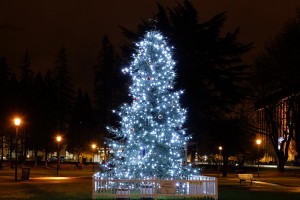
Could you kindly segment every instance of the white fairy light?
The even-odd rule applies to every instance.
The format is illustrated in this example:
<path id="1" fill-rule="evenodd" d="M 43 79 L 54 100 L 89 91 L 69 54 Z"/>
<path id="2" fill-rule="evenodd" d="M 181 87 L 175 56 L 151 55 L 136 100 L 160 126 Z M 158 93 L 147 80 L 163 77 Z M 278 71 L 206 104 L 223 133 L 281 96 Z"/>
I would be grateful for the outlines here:
<path id="1" fill-rule="evenodd" d="M 108 130 L 116 137 L 108 141 L 110 149 L 115 154 L 108 162 L 107 166 L 115 166 L 108 173 L 114 174 L 115 178 L 138 178 L 153 177 L 176 178 L 183 178 L 190 169 L 185 170 L 182 162 L 186 160 L 184 151 L 188 137 L 184 135 L 185 131 L 181 128 L 185 120 L 186 110 L 180 107 L 179 100 L 184 91 L 170 91 L 174 86 L 176 74 L 174 70 L 175 63 L 172 57 L 172 48 L 169 48 L 162 35 L 156 31 L 151 31 L 146 33 L 144 39 L 140 42 L 136 44 L 137 50 L 129 67 L 124 68 L 122 71 L 132 77 L 132 84 L 129 88 L 129 96 L 132 97 L 132 104 L 123 104 L 118 112 L 114 112 L 121 117 L 120 128 L 116 129 L 108 126 Z"/>

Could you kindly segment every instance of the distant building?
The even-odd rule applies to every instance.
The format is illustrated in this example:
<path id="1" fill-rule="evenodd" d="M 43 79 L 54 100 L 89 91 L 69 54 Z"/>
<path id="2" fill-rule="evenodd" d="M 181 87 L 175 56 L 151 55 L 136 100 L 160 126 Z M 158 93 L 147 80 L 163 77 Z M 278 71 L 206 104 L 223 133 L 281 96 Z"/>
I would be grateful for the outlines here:
<path id="1" fill-rule="evenodd" d="M 257 138 L 262 139 L 261 148 L 264 152 L 264 157 L 259 161 L 264 163 L 277 162 L 278 160 L 275 151 L 275 149 L 285 148 L 284 141 L 285 140 L 290 139 L 290 143 L 288 151 L 288 162 L 299 162 L 300 138 L 300 94 L 295 94 L 288 96 L 281 92 L 276 92 L 256 104 L 256 109 L 255 113 L 252 117 L 252 123 L 256 129 Z"/>

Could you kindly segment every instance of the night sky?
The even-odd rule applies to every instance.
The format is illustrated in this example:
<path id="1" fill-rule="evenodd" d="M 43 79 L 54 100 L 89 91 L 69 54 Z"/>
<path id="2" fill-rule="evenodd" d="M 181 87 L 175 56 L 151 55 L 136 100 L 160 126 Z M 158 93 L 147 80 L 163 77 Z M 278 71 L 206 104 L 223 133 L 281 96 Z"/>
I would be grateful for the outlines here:
<path id="1" fill-rule="evenodd" d="M 80 87 L 89 91 L 93 82 L 92 67 L 95 63 L 100 49 L 103 35 L 107 34 L 112 42 L 116 45 L 121 44 L 124 39 L 121 34 L 118 25 L 134 30 L 141 20 L 151 18 L 157 9 L 155 0 L 35 0 L 0 0 L 0 26 L 12 26 L 13 29 L 2 27 L 0 30 L 0 56 L 5 56 L 9 65 L 14 68 L 21 63 L 25 50 L 28 50 L 31 57 L 31 66 L 35 72 L 39 71 L 43 72 L 47 69 L 52 69 L 58 52 L 63 45 L 66 49 L 68 54 L 69 66 L 75 86 Z M 240 27 L 239 41 L 245 43 L 254 42 L 255 49 L 248 55 L 247 59 L 250 63 L 253 57 L 262 51 L 264 44 L 272 38 L 282 27 L 284 22 L 295 15 L 295 8 L 300 5 L 300 0 L 191 0 L 190 2 L 196 7 L 199 13 L 199 21 L 204 22 L 220 12 L 227 11 L 227 18 L 224 31 L 233 31 L 235 28 Z M 159 3 L 164 6 L 172 7 L 182 0 L 176 1 L 172 0 L 160 0 Z"/>

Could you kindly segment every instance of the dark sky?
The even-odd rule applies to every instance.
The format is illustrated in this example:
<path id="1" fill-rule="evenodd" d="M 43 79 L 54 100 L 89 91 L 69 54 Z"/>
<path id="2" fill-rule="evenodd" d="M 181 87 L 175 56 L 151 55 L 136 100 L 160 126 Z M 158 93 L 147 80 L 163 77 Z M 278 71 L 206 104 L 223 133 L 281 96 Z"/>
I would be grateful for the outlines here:
<path id="1" fill-rule="evenodd" d="M 38 71 L 45 72 L 45 69 L 53 68 L 57 53 L 62 46 L 66 47 L 69 58 L 69 67 L 72 74 L 73 82 L 76 86 L 90 90 L 93 81 L 92 72 L 92 66 L 96 63 L 96 59 L 99 51 L 103 35 L 107 34 L 115 45 L 120 44 L 123 39 L 117 25 L 121 25 L 130 29 L 134 29 L 141 19 L 149 19 L 156 11 L 156 0 L 0 0 L 0 25 L 10 25 L 17 29 L 10 29 L 4 28 L 0 29 L 0 56 L 5 56 L 9 64 L 13 67 L 19 65 L 24 54 L 25 50 L 29 50 L 33 71 Z M 254 42 L 256 49 L 249 54 L 248 59 L 251 60 L 257 53 L 262 51 L 264 44 L 281 29 L 284 22 L 295 15 L 295 8 L 300 5 L 300 0 L 191 0 L 192 4 L 196 7 L 199 12 L 199 21 L 204 22 L 220 12 L 227 11 L 227 20 L 224 29 L 226 31 L 233 31 L 235 28 L 240 27 L 239 41 L 245 43 Z M 172 0 L 159 0 L 158 2 L 164 6 L 172 7 L 178 2 L 183 2 L 180 0 L 176 1 Z"/>

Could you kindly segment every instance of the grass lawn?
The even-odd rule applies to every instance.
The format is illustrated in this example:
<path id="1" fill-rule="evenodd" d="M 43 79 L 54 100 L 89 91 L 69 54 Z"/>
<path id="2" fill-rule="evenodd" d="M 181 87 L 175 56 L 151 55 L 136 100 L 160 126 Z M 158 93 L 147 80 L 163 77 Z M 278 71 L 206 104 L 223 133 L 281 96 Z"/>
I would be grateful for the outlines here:
<path id="1" fill-rule="evenodd" d="M 77 199 L 91 199 L 91 179 L 83 180 L 85 179 L 80 179 L 71 182 L 61 181 L 50 181 L 52 182 L 44 181 L 32 181 L 21 183 L 9 183 L 4 186 L 5 190 L 1 191 L 1 195 L 0 199 L 31 199 L 50 200 Z"/>
<path id="2" fill-rule="evenodd" d="M 286 192 L 273 190 L 269 191 L 261 190 L 263 191 L 253 190 L 252 188 L 242 187 L 223 186 L 219 186 L 219 199 L 222 200 L 295 200 L 299 199 L 300 195 L 300 193 L 294 192 Z M 158 198 L 162 200 L 169 199 L 167 200 L 174 199 L 183 199 L 181 198 L 169 198 L 166 197 L 162 198 Z M 187 199 L 191 200 L 195 200 L 195 198 L 184 198 L 187 200 Z M 108 199 L 106 198 L 96 198 L 103 200 Z"/>
<path id="3" fill-rule="evenodd" d="M 18 177 L 19 181 L 15 182 L 14 179 L 14 169 L 7 167 L 0 171 L 0 199 L 11 200 L 33 199 L 34 200 L 76 200 L 83 199 L 87 200 L 92 198 L 92 176 L 94 173 L 91 166 L 87 166 L 80 170 L 74 167 L 67 167 L 63 165 L 59 171 L 59 175 L 57 177 L 55 165 L 47 169 L 42 167 L 36 168 L 31 167 L 30 178 L 28 181 L 21 181 L 21 167 L 18 171 Z M 219 177 L 219 200 L 292 200 L 299 199 L 300 195 L 300 172 L 290 176 L 281 177 L 268 171 L 259 178 L 259 181 L 281 184 L 284 186 L 272 185 L 265 185 L 261 183 L 253 183 L 252 188 L 247 184 L 240 186 L 236 174 L 232 174 L 225 178 Z"/>
<path id="4" fill-rule="evenodd" d="M 225 186 L 220 186 L 219 189 L 219 199 L 222 200 L 294 200 L 299 199 L 300 195 L 300 190 L 297 194 L 297 192 L 291 192 L 276 190 L 271 190 L 267 191 L 263 190 L 259 191 L 260 190 L 254 190 L 247 188 L 240 188 Z"/>
<path id="5" fill-rule="evenodd" d="M 81 170 L 71 167 L 66 168 L 62 163 L 62 169 L 59 170 L 59 176 L 56 175 L 56 170 L 55 166 L 51 166 L 46 169 L 41 167 L 37 168 L 31 167 L 30 172 L 30 176 L 29 180 L 25 181 L 20 181 L 22 168 L 18 168 L 18 180 L 19 181 L 15 182 L 14 177 L 15 173 L 14 169 L 7 167 L 0 171 L 0 199 L 13 199 L 23 199 L 56 200 L 62 200 L 91 199 L 92 189 L 92 176 L 93 174 L 91 166 L 87 166 Z"/>

